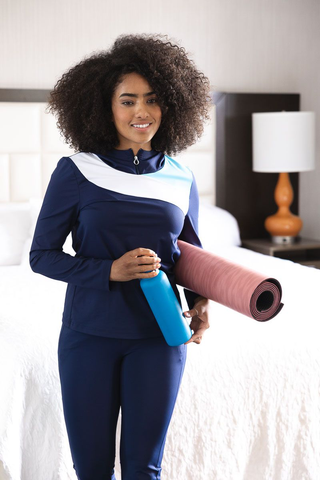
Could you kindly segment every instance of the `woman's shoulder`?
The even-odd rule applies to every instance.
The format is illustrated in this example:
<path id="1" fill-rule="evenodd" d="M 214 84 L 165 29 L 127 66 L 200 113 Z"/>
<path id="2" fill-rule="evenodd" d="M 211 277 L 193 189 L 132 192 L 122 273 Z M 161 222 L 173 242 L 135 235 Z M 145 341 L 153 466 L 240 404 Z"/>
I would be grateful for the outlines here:
<path id="1" fill-rule="evenodd" d="M 58 165 L 62 169 L 67 169 L 72 170 L 75 174 L 77 171 L 81 171 L 86 170 L 84 171 L 95 169 L 95 167 L 100 166 L 103 162 L 96 154 L 88 152 L 84 152 L 80 151 L 75 153 L 68 156 L 63 157 L 59 160 Z"/>
<path id="2" fill-rule="evenodd" d="M 182 160 L 173 158 L 167 155 L 165 155 L 166 161 L 169 167 L 170 169 L 171 167 L 172 172 L 176 172 L 178 174 L 182 175 L 186 178 L 190 179 L 192 182 L 193 178 L 193 174 L 191 170 L 188 166 L 184 164 Z"/>

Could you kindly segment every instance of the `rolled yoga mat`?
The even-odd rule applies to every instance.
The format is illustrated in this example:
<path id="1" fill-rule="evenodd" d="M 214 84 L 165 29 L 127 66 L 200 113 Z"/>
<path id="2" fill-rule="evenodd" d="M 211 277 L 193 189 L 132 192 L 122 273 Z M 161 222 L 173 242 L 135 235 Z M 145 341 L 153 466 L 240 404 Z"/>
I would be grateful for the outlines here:
<path id="1" fill-rule="evenodd" d="M 231 262 L 208 251 L 179 240 L 178 245 L 181 255 L 175 267 L 176 283 L 205 297 L 228 307 L 258 321 L 266 321 L 271 319 L 279 313 L 283 306 L 281 302 L 282 290 L 280 283 L 276 279 L 267 277 L 252 270 Z"/>

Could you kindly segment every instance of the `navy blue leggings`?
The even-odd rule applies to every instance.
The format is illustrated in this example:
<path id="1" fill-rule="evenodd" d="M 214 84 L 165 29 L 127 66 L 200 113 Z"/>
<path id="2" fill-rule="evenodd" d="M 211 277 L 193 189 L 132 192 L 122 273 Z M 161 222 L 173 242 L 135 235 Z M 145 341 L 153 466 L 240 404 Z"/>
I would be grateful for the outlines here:
<path id="1" fill-rule="evenodd" d="M 169 347 L 162 337 L 136 340 L 107 338 L 78 332 L 63 325 L 60 334 L 58 349 L 59 370 L 64 414 L 74 468 L 79 480 L 116 480 L 114 473 L 116 428 L 120 406 L 122 418 L 120 453 L 122 480 L 159 480 L 161 473 L 161 464 L 167 431 L 171 418 L 183 373 L 186 357 L 186 346 Z"/>

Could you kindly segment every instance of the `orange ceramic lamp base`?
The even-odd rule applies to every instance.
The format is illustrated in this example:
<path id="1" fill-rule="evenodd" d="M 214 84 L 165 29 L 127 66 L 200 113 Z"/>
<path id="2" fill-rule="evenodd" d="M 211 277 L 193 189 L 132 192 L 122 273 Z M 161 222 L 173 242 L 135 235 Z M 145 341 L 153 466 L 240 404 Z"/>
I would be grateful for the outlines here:
<path id="1" fill-rule="evenodd" d="M 302 228 L 303 222 L 299 217 L 291 213 L 290 208 L 289 208 L 294 198 L 292 186 L 289 177 L 289 173 L 280 173 L 278 181 L 276 186 L 274 198 L 278 206 L 278 210 L 276 214 L 268 217 L 265 221 L 265 227 L 272 237 L 273 241 L 277 243 L 288 243 L 294 241 L 294 237 L 296 237 Z"/>

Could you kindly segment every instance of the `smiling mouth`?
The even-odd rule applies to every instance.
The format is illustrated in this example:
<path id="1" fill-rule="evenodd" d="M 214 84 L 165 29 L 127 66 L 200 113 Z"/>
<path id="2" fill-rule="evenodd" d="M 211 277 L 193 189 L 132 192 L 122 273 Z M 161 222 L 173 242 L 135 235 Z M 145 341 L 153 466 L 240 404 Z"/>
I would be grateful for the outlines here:
<path id="1" fill-rule="evenodd" d="M 135 129 L 144 131 L 148 129 L 147 128 L 152 124 L 150 123 L 147 123 L 143 124 L 132 124 L 132 127 L 136 128 Z"/>

